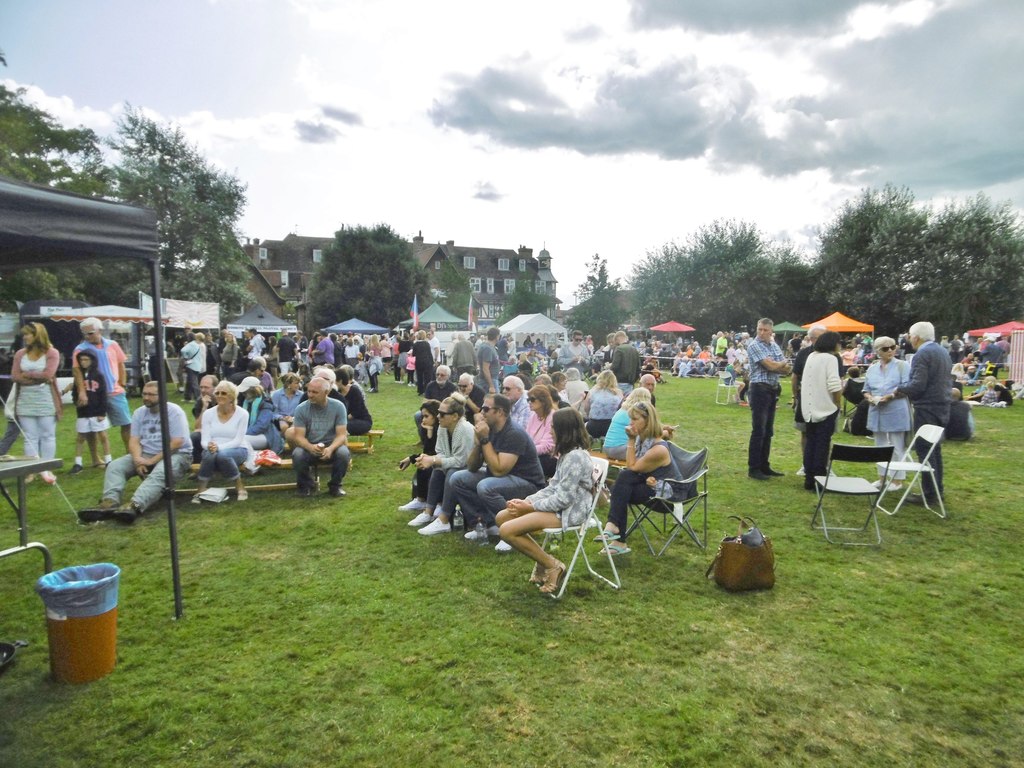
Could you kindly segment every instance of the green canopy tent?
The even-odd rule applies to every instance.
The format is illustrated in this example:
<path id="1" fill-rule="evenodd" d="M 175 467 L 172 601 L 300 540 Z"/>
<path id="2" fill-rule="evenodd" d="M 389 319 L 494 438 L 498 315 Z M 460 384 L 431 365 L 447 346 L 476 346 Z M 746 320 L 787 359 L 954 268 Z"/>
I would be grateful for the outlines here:
<path id="1" fill-rule="evenodd" d="M 461 318 L 452 314 L 443 308 L 439 303 L 435 302 L 418 315 L 420 328 L 434 324 L 438 331 L 446 331 L 467 330 L 468 326 L 467 318 Z M 399 323 L 398 328 L 410 328 L 413 322 L 411 318 Z"/>

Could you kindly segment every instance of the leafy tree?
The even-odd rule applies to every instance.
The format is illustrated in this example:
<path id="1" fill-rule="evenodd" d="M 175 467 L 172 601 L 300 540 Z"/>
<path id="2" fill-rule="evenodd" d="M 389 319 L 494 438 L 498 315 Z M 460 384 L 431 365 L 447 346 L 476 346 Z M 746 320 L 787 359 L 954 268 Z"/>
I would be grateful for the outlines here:
<path id="1" fill-rule="evenodd" d="M 506 300 L 503 311 L 496 323 L 501 325 L 522 314 L 529 314 L 546 313 L 553 305 L 552 298 L 548 295 L 536 292 L 532 280 L 522 279 L 516 281 L 516 287 Z"/>
<path id="2" fill-rule="evenodd" d="M 768 242 L 752 224 L 728 220 L 715 222 L 699 229 L 684 246 L 668 243 L 635 266 L 630 278 L 630 286 L 634 291 L 635 311 L 642 325 L 648 326 L 674 319 L 696 326 L 698 335 L 708 335 L 716 331 L 749 327 L 758 317 L 775 311 L 779 269 L 783 262 L 792 268 L 792 260 L 788 251 Z"/>
<path id="3" fill-rule="evenodd" d="M 471 292 L 468 276 L 449 259 L 445 259 L 440 270 L 433 270 L 434 274 L 431 282 L 431 286 L 436 295 L 443 299 L 442 304 L 448 311 L 461 316 L 468 316 L 468 305 Z"/>
<path id="4" fill-rule="evenodd" d="M 591 334 L 596 342 L 602 342 L 607 334 L 618 329 L 628 317 L 628 310 L 622 303 L 623 294 L 619 281 L 609 279 L 606 259 L 602 259 L 598 254 L 594 254 L 588 264 L 586 277 L 575 293 L 577 303 L 570 313 L 570 321 L 572 328 L 581 330 L 586 334 Z"/>
<path id="5" fill-rule="evenodd" d="M 847 202 L 821 235 L 818 268 L 818 291 L 833 309 L 876 326 L 876 333 L 894 335 L 906 329 L 917 317 L 913 297 L 920 294 L 916 285 L 925 256 L 925 243 L 929 214 L 927 210 L 916 207 L 913 194 L 907 189 L 888 185 L 881 190 L 864 190 L 856 201 Z"/>
<path id="6" fill-rule="evenodd" d="M 249 263 L 238 242 L 236 227 L 246 201 L 245 186 L 235 177 L 212 166 L 177 126 L 159 124 L 129 106 L 118 123 L 117 134 L 109 143 L 120 155 L 114 170 L 116 195 L 123 201 L 152 208 L 158 214 L 158 233 L 164 295 L 179 299 L 218 302 L 223 306 L 238 307 L 252 300 L 246 285 L 250 272 Z M 124 269 L 117 275 L 115 267 L 108 283 L 116 294 L 128 299 L 147 282 L 137 269 Z"/>
<path id="7" fill-rule="evenodd" d="M 925 248 L 926 256 L 917 266 L 911 300 L 915 319 L 930 319 L 942 333 L 950 335 L 975 327 L 997 324 L 1024 316 L 1024 224 L 1008 202 L 995 206 L 986 196 L 979 195 L 962 203 L 952 203 L 933 216 L 928 229 Z"/>
<path id="8" fill-rule="evenodd" d="M 430 295 L 428 278 L 413 257 L 409 244 L 399 237 L 388 225 L 379 224 L 371 228 L 361 226 L 339 230 L 331 247 L 325 251 L 308 292 L 308 306 L 310 322 L 313 326 L 322 328 L 353 316 L 389 328 L 396 322 L 407 318 L 414 294 L 419 298 L 420 310 L 425 308 L 424 298 Z"/>

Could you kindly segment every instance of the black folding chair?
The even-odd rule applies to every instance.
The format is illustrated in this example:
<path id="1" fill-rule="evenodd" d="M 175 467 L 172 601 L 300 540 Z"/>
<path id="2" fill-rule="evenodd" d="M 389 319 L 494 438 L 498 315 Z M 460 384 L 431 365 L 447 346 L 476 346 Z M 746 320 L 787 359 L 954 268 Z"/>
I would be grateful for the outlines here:
<path id="1" fill-rule="evenodd" d="M 817 505 L 811 521 L 811 529 L 822 530 L 827 541 L 847 545 L 881 545 L 881 536 L 877 515 L 880 499 L 889 480 L 888 466 L 891 461 L 894 450 L 893 446 L 876 447 L 833 444 L 825 475 L 819 475 L 814 478 L 817 494 Z M 824 497 L 829 494 L 868 497 L 869 510 L 863 525 L 856 527 L 843 527 L 829 524 L 824 506 Z M 878 484 L 859 476 L 840 475 L 834 471 L 837 463 L 853 463 L 875 465 L 886 470 Z M 873 522 L 876 541 L 852 541 L 848 540 L 834 541 L 830 534 L 836 532 L 866 532 Z M 821 526 L 815 524 L 820 516 Z"/>
<path id="2" fill-rule="evenodd" d="M 638 528 L 653 556 L 661 556 L 680 532 L 686 532 L 701 549 L 706 548 L 707 536 L 707 501 L 708 497 L 707 476 L 708 472 L 707 461 L 708 451 L 706 447 L 697 452 L 689 452 L 669 442 L 669 448 L 681 476 L 679 479 L 669 479 L 665 482 L 672 490 L 671 498 L 653 497 L 643 502 L 631 505 L 634 517 L 626 533 L 625 539 Z M 667 538 L 660 550 L 656 552 L 646 529 L 646 522 L 660 535 Z M 703 510 L 702 535 L 695 530 L 691 521 L 694 510 Z"/>

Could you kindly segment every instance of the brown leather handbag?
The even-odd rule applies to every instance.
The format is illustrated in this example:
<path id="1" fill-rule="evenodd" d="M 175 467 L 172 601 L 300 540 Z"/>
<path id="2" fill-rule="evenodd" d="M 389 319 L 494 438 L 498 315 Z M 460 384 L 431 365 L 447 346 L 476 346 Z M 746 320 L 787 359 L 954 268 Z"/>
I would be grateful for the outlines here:
<path id="1" fill-rule="evenodd" d="M 773 548 L 770 538 L 764 535 L 753 520 L 747 517 L 729 516 L 738 522 L 738 532 L 736 536 L 723 538 L 715 558 L 707 570 L 706 575 L 726 590 L 735 592 L 773 588 L 775 581 Z"/>

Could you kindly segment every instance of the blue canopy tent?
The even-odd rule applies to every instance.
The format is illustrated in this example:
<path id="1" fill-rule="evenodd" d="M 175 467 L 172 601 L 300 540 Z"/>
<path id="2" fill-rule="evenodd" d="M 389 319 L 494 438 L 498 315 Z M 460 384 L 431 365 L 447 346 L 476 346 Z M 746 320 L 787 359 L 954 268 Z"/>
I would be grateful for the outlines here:
<path id="1" fill-rule="evenodd" d="M 390 329 L 380 326 L 355 318 L 350 319 L 336 324 L 321 330 L 326 332 L 341 333 L 376 334 L 387 333 Z"/>

